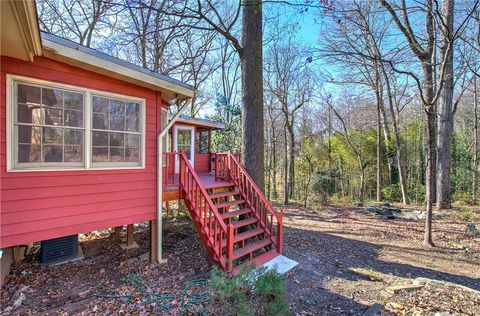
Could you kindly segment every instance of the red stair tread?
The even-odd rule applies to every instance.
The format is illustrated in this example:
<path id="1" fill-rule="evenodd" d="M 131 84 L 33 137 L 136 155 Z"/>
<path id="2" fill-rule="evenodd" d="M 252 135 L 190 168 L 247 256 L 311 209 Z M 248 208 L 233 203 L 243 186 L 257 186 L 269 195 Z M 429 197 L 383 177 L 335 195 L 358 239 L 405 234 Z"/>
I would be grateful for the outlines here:
<path id="1" fill-rule="evenodd" d="M 228 212 L 221 214 L 222 219 L 226 219 L 250 213 L 253 211 L 249 208 L 244 208 L 236 211 Z"/>
<path id="2" fill-rule="evenodd" d="M 245 246 L 234 250 L 233 255 L 233 260 L 240 258 L 253 252 L 271 244 L 271 242 L 268 238 L 264 238 L 266 239 L 259 240 L 249 244 Z"/>
<path id="3" fill-rule="evenodd" d="M 231 181 L 220 181 L 222 182 L 218 182 L 208 183 L 204 184 L 206 190 L 207 189 L 213 189 L 228 188 L 234 186 L 234 183 Z"/>
<path id="4" fill-rule="evenodd" d="M 211 199 L 221 198 L 230 196 L 234 195 L 238 195 L 241 193 L 237 190 L 233 191 L 222 192 L 211 194 L 209 195 Z"/>
<path id="5" fill-rule="evenodd" d="M 255 236 L 261 234 L 265 232 L 264 229 L 260 228 L 256 228 L 256 229 L 249 230 L 245 232 L 243 232 L 234 236 L 234 241 L 235 243 L 241 241 Z"/>
<path id="6" fill-rule="evenodd" d="M 233 224 L 234 229 L 235 229 L 249 225 L 259 222 L 258 221 L 256 218 L 249 218 L 247 219 L 241 220 L 234 223 Z"/>
<path id="7" fill-rule="evenodd" d="M 233 268 L 233 272 L 232 270 L 233 275 L 237 275 L 244 266 L 250 265 L 254 264 L 256 268 L 272 260 L 278 256 L 281 255 L 275 250 L 271 250 L 269 251 L 264 253 L 252 259 Z"/>
<path id="8" fill-rule="evenodd" d="M 237 205 L 240 204 L 245 203 L 245 200 L 241 199 L 237 199 L 239 200 L 225 202 L 214 205 L 218 208 L 216 209 L 219 209 L 224 208 Z"/>

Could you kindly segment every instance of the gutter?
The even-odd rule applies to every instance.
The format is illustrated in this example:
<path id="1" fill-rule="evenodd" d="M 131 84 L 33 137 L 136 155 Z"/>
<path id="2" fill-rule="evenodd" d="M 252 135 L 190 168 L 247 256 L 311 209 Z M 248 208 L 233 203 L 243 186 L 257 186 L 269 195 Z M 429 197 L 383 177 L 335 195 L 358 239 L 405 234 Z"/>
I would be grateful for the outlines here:
<path id="1" fill-rule="evenodd" d="M 167 125 L 160 133 L 157 138 L 157 179 L 157 245 L 157 262 L 162 264 L 163 260 L 163 248 L 162 246 L 163 242 L 162 238 L 163 228 L 162 218 L 163 212 L 163 159 L 163 137 L 167 134 L 170 129 L 179 118 L 183 110 L 192 102 L 190 98 L 178 111 L 173 118 L 169 121 Z"/>

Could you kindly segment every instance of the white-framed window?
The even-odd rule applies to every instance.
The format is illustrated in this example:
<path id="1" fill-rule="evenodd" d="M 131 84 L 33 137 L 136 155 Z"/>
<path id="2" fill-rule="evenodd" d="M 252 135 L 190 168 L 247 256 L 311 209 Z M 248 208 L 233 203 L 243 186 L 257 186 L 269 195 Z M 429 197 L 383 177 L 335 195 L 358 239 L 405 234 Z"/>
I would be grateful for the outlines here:
<path id="1" fill-rule="evenodd" d="M 25 171 L 104 169 L 131 168 L 144 168 L 145 152 L 145 100 L 121 95 L 17 76 L 7 75 L 7 171 Z"/>

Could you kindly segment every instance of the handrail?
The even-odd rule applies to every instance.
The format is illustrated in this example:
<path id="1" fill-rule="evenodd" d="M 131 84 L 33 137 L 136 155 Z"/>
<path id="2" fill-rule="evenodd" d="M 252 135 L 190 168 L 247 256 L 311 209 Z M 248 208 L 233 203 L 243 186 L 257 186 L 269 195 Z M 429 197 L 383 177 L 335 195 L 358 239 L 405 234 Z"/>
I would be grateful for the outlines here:
<path id="1" fill-rule="evenodd" d="M 275 211 L 260 189 L 255 183 L 246 170 L 234 154 L 228 153 L 219 155 L 225 155 L 228 157 L 230 174 L 232 179 L 246 199 L 246 203 L 251 207 L 255 214 L 276 248 L 278 253 L 282 253 L 283 217 L 283 213 L 281 212 Z M 274 230 L 275 223 L 276 221 L 276 233 Z"/>
<path id="2" fill-rule="evenodd" d="M 188 198 L 200 224 L 211 245 L 220 264 L 224 268 L 229 267 L 231 270 L 231 256 L 229 257 L 229 251 L 227 251 L 226 262 L 223 256 L 223 241 L 226 237 L 227 249 L 230 249 L 229 245 L 233 246 L 233 241 L 231 228 L 227 229 L 227 227 L 210 197 L 203 186 L 197 174 L 183 151 L 180 151 L 180 169 L 179 182 Z"/>

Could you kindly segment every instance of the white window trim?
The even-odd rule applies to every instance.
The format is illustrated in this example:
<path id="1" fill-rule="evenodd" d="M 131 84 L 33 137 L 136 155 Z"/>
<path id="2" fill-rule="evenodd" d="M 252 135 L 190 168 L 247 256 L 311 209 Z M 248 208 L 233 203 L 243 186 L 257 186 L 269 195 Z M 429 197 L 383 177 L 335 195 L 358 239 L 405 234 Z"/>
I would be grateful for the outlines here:
<path id="1" fill-rule="evenodd" d="M 174 138 L 173 142 L 174 142 L 173 148 L 175 152 L 178 152 L 178 130 L 191 130 L 191 158 L 190 162 L 193 167 L 194 167 L 195 150 L 195 128 L 194 126 L 184 125 L 174 125 Z M 180 160 L 176 159 L 175 166 L 175 170 L 178 174 L 179 170 L 179 161 Z"/>
<path id="2" fill-rule="evenodd" d="M 145 169 L 146 145 L 146 100 L 143 98 L 134 97 L 71 85 L 44 80 L 22 76 L 7 74 L 6 77 L 6 148 L 7 172 L 33 172 L 56 171 L 83 171 L 139 169 Z M 49 86 L 54 88 L 65 89 L 75 91 L 83 94 L 85 99 L 84 124 L 84 164 L 81 166 L 76 166 L 68 167 L 64 165 L 58 167 L 43 165 L 42 167 L 38 166 L 16 168 L 16 151 L 15 134 L 14 130 L 15 126 L 14 110 L 15 102 L 15 95 L 14 86 L 15 82 L 23 82 L 27 84 Z M 91 104 L 92 94 L 109 98 L 115 98 L 140 103 L 140 126 L 141 132 L 140 165 L 128 163 L 99 163 L 92 164 L 91 140 L 92 134 L 91 129 L 92 111 Z"/>

